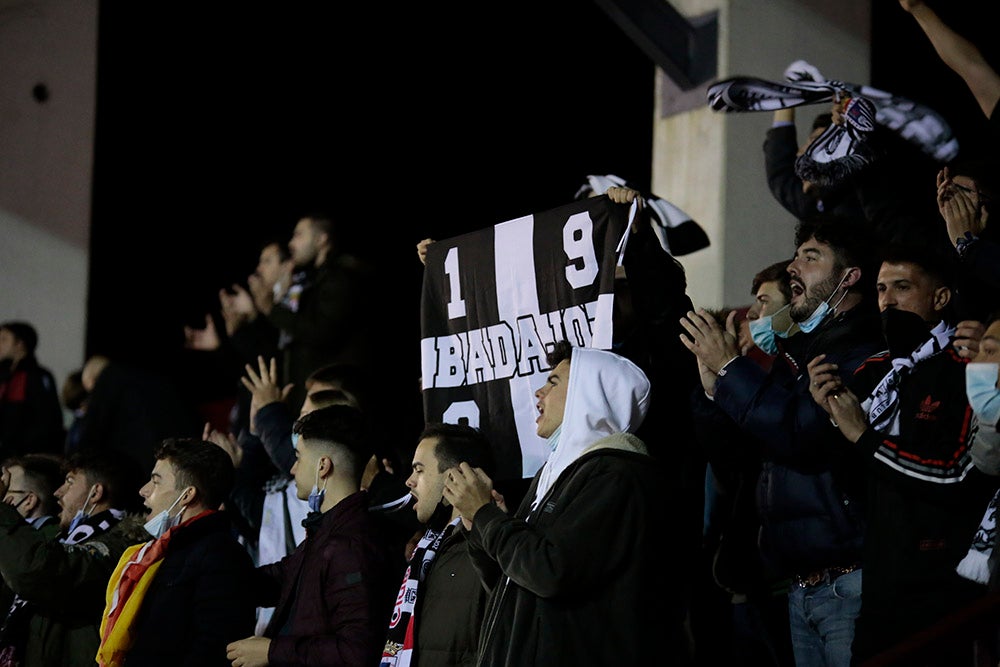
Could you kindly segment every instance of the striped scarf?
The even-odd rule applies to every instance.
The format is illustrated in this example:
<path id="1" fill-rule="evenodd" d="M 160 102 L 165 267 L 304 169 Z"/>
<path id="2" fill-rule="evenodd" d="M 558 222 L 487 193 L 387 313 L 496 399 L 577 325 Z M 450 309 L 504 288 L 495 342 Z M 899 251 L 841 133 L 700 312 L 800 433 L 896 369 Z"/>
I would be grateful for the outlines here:
<path id="1" fill-rule="evenodd" d="M 457 517 L 441 530 L 428 529 L 417 545 L 405 571 L 402 585 L 391 617 L 385 645 L 379 667 L 409 667 L 413 656 L 415 627 L 415 609 L 419 585 L 425 578 L 441 544 L 462 519 Z"/>
<path id="2" fill-rule="evenodd" d="M 931 331 L 931 336 L 907 357 L 892 358 L 892 368 L 883 378 L 861 405 L 862 409 L 867 413 L 869 425 L 874 429 L 889 436 L 899 436 L 899 403 L 898 388 L 916 365 L 920 362 L 942 352 L 948 345 L 956 329 L 941 321 Z"/>

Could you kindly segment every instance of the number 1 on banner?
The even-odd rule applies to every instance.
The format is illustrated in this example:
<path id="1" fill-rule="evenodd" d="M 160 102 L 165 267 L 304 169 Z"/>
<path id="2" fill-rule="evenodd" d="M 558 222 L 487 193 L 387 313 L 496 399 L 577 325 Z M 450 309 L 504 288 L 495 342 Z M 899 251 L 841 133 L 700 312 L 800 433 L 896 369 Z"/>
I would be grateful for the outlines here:
<path id="1" fill-rule="evenodd" d="M 464 299 L 461 298 L 461 284 L 459 278 L 458 253 L 458 247 L 453 247 L 447 253 L 444 265 L 446 273 L 449 279 L 450 293 L 449 301 L 447 305 L 448 315 L 449 319 L 461 318 L 466 316 L 466 308 Z"/>

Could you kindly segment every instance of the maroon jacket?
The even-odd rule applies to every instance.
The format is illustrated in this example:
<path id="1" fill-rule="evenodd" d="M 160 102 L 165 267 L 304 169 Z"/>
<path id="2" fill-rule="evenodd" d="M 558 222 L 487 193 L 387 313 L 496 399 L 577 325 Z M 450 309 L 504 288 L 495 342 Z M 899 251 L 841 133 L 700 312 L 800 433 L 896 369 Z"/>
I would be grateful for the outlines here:
<path id="1" fill-rule="evenodd" d="M 268 657 L 271 667 L 298 665 L 377 665 L 381 655 L 388 623 L 402 573 L 389 545 L 386 529 L 368 509 L 367 492 L 361 491 L 346 498 L 327 511 L 295 551 L 277 563 L 259 567 L 256 571 L 260 606 L 276 606 L 265 636 L 272 639 Z"/>

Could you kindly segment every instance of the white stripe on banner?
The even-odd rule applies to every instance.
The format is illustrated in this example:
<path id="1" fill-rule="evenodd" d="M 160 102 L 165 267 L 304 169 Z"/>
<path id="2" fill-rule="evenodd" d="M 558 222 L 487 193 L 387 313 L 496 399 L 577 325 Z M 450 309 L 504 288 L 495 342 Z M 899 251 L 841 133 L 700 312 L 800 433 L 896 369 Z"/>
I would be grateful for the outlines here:
<path id="1" fill-rule="evenodd" d="M 500 321 L 515 322 L 519 316 L 529 313 L 536 315 L 540 312 L 535 279 L 525 281 L 524 276 L 535 276 L 533 233 L 534 235 L 534 216 L 530 215 L 495 225 L 495 272 L 497 304 Z M 531 477 L 543 464 L 549 452 L 546 441 L 537 435 L 535 429 L 536 414 L 533 381 L 545 380 L 537 374 L 526 377 L 514 376 L 509 380 L 510 398 L 522 453 L 522 470 L 524 477 Z"/>

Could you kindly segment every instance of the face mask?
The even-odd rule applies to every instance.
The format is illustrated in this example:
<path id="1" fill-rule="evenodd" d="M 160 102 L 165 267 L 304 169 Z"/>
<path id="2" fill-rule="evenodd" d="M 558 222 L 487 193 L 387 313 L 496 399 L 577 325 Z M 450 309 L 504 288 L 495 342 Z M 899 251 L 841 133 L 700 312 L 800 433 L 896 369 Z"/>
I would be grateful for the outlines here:
<path id="1" fill-rule="evenodd" d="M 894 308 L 888 308 L 880 314 L 884 338 L 889 347 L 890 357 L 895 358 L 907 357 L 912 353 L 925 341 L 930 337 L 930 330 L 926 322 L 918 314 Z"/>
<path id="2" fill-rule="evenodd" d="M 147 522 L 144 526 L 145 530 L 155 539 L 159 538 L 170 528 L 178 524 L 186 506 L 182 508 L 175 516 L 171 517 L 169 513 L 180 501 L 184 494 L 183 491 L 170 507 L 158 514 Z"/>
<path id="3" fill-rule="evenodd" d="M 28 493 L 24 493 L 26 494 L 23 494 L 21 500 L 12 506 L 16 510 L 26 501 L 28 497 Z"/>
<path id="4" fill-rule="evenodd" d="M 748 326 L 753 340 L 756 346 L 769 354 L 774 355 L 778 353 L 778 346 L 776 342 L 776 337 L 787 338 L 790 330 L 794 323 L 790 323 L 787 329 L 780 331 L 774 330 L 774 317 L 790 309 L 790 305 L 787 305 L 771 315 L 758 317 L 757 319 L 748 321 Z"/>
<path id="5" fill-rule="evenodd" d="M 321 490 L 318 488 L 319 474 L 318 465 L 317 463 L 316 477 L 316 481 L 308 498 L 308 507 L 311 512 L 320 512 L 323 501 L 325 497 L 325 488 Z"/>
<path id="6" fill-rule="evenodd" d="M 297 446 L 299 441 L 299 434 L 295 433 L 291 433 L 291 441 L 293 449 L 293 450 L 297 450 Z"/>
<path id="7" fill-rule="evenodd" d="M 966 392 L 971 407 L 981 422 L 995 427 L 1000 419 L 1000 390 L 996 388 L 1000 363 L 972 362 L 966 366 Z"/>
<path id="8" fill-rule="evenodd" d="M 90 515 L 90 512 L 87 508 L 87 502 L 92 498 L 95 488 L 93 485 L 88 492 L 87 498 L 83 506 L 75 515 L 71 521 L 67 531 L 67 535 L 72 534 L 82 521 Z M 92 510 L 93 506 L 89 509 Z"/>
<path id="9" fill-rule="evenodd" d="M 801 331 L 808 333 L 815 329 L 826 317 L 829 313 L 834 312 L 846 296 L 847 292 L 844 293 L 834 306 L 830 306 L 829 302 L 840 288 L 847 276 L 846 272 L 831 294 L 827 299 L 820 303 L 807 320 L 798 323 Z"/>

